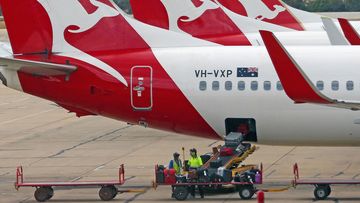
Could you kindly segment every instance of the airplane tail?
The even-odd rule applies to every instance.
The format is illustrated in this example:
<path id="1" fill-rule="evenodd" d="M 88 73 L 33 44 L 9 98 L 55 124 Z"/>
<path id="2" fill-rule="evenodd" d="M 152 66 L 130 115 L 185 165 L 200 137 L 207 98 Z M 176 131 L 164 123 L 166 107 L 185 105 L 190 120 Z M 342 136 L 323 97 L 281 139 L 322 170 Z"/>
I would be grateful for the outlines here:
<path id="1" fill-rule="evenodd" d="M 79 50 L 86 53 L 95 52 L 140 48 L 147 48 L 147 45 L 125 18 L 122 11 L 112 1 L 106 0 L 39 0 L 0 0 L 5 20 L 14 54 L 58 53 L 66 53 L 75 52 Z"/>
<path id="2" fill-rule="evenodd" d="M 46 12 L 42 6 L 35 0 L 0 0 L 0 2 L 9 37 L 12 47 L 14 54 L 20 54 L 43 53 L 51 51 L 52 43 L 52 33 L 51 24 Z"/>
<path id="3" fill-rule="evenodd" d="M 279 0 L 250 0 L 252 1 L 246 0 L 216 0 L 221 4 L 228 9 L 237 14 L 240 15 L 270 23 L 288 28 L 295 30 L 303 31 L 304 29 L 301 23 L 297 17 L 293 15 L 288 6 Z"/>
<path id="4" fill-rule="evenodd" d="M 129 0 L 133 11 L 134 18 L 147 24 L 181 33 L 186 33 L 198 38 L 224 45 L 251 45 L 251 44 L 243 32 L 229 17 L 220 7 L 217 3 L 211 0 L 189 0 L 185 1 L 181 0 Z"/>

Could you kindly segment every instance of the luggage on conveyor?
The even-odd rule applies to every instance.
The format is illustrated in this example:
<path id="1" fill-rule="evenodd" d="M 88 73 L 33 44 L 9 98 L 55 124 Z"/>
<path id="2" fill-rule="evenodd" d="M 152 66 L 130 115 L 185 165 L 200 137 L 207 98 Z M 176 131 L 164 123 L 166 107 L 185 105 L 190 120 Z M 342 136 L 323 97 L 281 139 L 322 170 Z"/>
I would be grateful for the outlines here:
<path id="1" fill-rule="evenodd" d="M 240 133 L 234 133 L 232 132 L 228 134 L 225 138 L 225 146 L 228 147 L 232 147 L 236 148 L 239 144 L 240 145 L 243 140 L 243 135 Z"/>
<path id="2" fill-rule="evenodd" d="M 227 169 L 226 169 L 224 170 L 223 171 L 223 177 L 225 182 L 231 182 L 233 178 L 232 175 L 232 171 Z"/>
<path id="3" fill-rule="evenodd" d="M 208 168 L 207 171 L 208 171 L 208 175 L 210 178 L 211 180 L 211 176 L 212 177 L 217 174 L 218 168 Z"/>
<path id="4" fill-rule="evenodd" d="M 217 172 L 217 176 L 218 174 L 221 178 L 222 176 L 223 181 L 226 182 L 231 182 L 233 178 L 232 177 L 232 171 L 227 169 L 224 167 L 219 167 Z"/>
<path id="5" fill-rule="evenodd" d="M 203 164 L 207 163 L 211 158 L 211 155 L 205 154 L 206 155 L 201 155 L 200 157 L 202 160 Z"/>
<path id="6" fill-rule="evenodd" d="M 210 168 L 218 168 L 222 166 L 222 161 L 219 159 L 215 160 L 214 160 L 210 162 Z"/>
<path id="7" fill-rule="evenodd" d="M 221 157 L 226 156 L 233 156 L 234 155 L 233 148 L 225 147 L 224 147 L 220 149 L 220 156 L 223 156 Z"/>

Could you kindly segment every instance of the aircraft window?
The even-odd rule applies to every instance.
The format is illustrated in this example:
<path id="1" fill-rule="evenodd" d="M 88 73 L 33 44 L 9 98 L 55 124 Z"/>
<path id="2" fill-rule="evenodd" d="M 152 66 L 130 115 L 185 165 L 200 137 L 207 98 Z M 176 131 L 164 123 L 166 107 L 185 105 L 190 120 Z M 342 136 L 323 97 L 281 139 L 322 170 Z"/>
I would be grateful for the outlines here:
<path id="1" fill-rule="evenodd" d="M 339 81 L 332 81 L 331 86 L 332 86 L 332 90 L 336 91 L 339 90 Z"/>
<path id="2" fill-rule="evenodd" d="M 243 91 L 245 90 L 245 82 L 243 81 L 239 81 L 238 84 L 238 90 Z"/>
<path id="3" fill-rule="evenodd" d="M 352 81 L 347 81 L 346 86 L 347 90 L 351 91 L 352 90 L 354 89 L 354 82 Z"/>
<path id="4" fill-rule="evenodd" d="M 277 90 L 282 91 L 283 89 L 283 87 L 280 81 L 278 81 L 277 84 Z"/>
<path id="5" fill-rule="evenodd" d="M 219 90 L 220 86 L 219 81 L 213 81 L 212 84 L 212 90 L 217 91 Z"/>
<path id="6" fill-rule="evenodd" d="M 316 85 L 317 89 L 321 91 L 324 90 L 324 82 L 322 81 L 317 81 Z"/>
<path id="7" fill-rule="evenodd" d="M 206 81 L 200 81 L 199 88 L 201 91 L 205 91 L 207 89 L 207 85 Z"/>
<path id="8" fill-rule="evenodd" d="M 256 81 L 252 81 L 251 84 L 251 90 L 255 91 L 258 90 L 258 82 Z"/>
<path id="9" fill-rule="evenodd" d="M 230 81 L 226 81 L 225 84 L 225 89 L 228 91 L 232 90 L 232 82 Z"/>
<path id="10" fill-rule="evenodd" d="M 264 81 L 264 90 L 268 91 L 271 90 L 271 82 L 269 81 Z"/>

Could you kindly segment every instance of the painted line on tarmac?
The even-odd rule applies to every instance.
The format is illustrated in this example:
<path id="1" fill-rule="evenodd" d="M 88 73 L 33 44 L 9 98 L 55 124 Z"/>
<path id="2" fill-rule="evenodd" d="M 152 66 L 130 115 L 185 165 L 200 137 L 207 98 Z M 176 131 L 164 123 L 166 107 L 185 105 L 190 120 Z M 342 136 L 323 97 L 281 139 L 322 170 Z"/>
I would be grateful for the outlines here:
<path id="1" fill-rule="evenodd" d="M 102 138 L 115 133 L 117 132 L 128 128 L 132 126 L 125 126 L 125 127 L 114 130 L 108 133 L 106 133 L 97 137 L 85 141 L 68 148 L 61 150 L 58 152 L 54 154 L 47 157 L 48 158 L 54 158 L 65 153 L 66 152 L 74 149 L 80 146 L 96 141 Z"/>
<path id="2" fill-rule="evenodd" d="M 144 192 L 138 193 L 132 197 L 128 199 L 127 199 L 123 202 L 128 203 L 134 201 L 139 197 L 144 194 L 148 192 L 150 189 L 151 188 L 145 188 Z"/>
<path id="3" fill-rule="evenodd" d="M 207 146 L 209 147 L 211 147 L 220 141 L 216 141 L 211 143 Z"/>
<path id="4" fill-rule="evenodd" d="M 8 124 L 11 123 L 25 119 L 33 117 L 46 113 L 57 110 L 58 109 L 51 109 L 49 110 L 43 111 L 36 113 L 25 116 L 18 118 L 2 122 L 0 122 L 0 125 Z"/>
<path id="5" fill-rule="evenodd" d="M 24 98 L 16 100 L 9 102 L 0 103 L 0 106 L 9 105 L 10 104 L 17 103 L 25 101 L 29 99 L 29 97 L 25 98 Z"/>
<path id="6" fill-rule="evenodd" d="M 283 155 L 278 159 L 275 161 L 268 167 L 263 171 L 266 171 L 270 169 L 270 168 L 274 166 L 280 161 L 288 155 L 294 151 L 296 151 L 294 150 L 298 148 L 297 147 L 293 147 L 293 148 L 288 151 L 288 152 Z"/>
<path id="7" fill-rule="evenodd" d="M 350 163 L 341 171 L 340 171 L 336 174 L 332 176 L 332 178 L 340 176 L 345 174 L 345 171 L 349 169 L 351 167 L 352 163 Z"/>
<path id="8" fill-rule="evenodd" d="M 353 176 L 352 179 L 357 179 L 358 176 L 359 178 L 360 174 L 357 174 Z"/>

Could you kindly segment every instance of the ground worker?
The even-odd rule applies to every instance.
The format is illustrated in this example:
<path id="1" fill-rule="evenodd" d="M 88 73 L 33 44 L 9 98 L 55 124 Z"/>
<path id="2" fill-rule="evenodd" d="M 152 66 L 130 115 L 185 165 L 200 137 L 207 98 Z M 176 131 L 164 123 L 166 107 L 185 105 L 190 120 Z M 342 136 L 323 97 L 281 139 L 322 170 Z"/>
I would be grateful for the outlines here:
<path id="1" fill-rule="evenodd" d="M 203 164 L 202 160 L 197 154 L 197 150 L 194 148 L 190 150 L 190 158 L 188 162 L 189 167 L 189 171 L 192 170 L 198 171 L 198 169 L 200 169 Z M 198 185 L 199 195 L 200 193 L 201 198 L 204 198 L 204 194 L 203 187 L 200 185 Z M 190 189 L 190 193 L 193 198 L 195 198 L 195 185 L 192 185 Z M 196 179 L 192 180 L 195 181 L 199 181 Z"/>
<path id="2" fill-rule="evenodd" d="M 175 152 L 173 155 L 173 160 L 170 161 L 169 165 L 169 169 L 175 169 L 176 173 L 176 175 L 181 175 L 182 173 L 182 163 L 179 157 L 180 155 L 179 153 Z"/>

